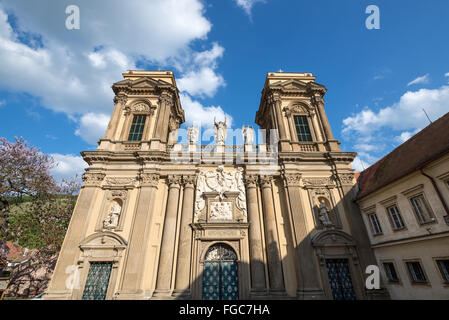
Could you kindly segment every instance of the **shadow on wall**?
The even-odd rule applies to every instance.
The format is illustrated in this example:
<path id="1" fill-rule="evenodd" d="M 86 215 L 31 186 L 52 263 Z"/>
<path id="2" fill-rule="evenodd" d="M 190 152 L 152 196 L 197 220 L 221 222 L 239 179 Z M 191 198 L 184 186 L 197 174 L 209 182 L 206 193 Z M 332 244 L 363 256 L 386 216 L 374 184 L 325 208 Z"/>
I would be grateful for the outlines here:
<path id="1" fill-rule="evenodd" d="M 389 299 L 388 292 L 381 286 L 380 290 L 369 290 L 365 288 L 366 270 L 367 265 L 376 265 L 376 259 L 370 247 L 370 243 L 360 211 L 354 200 L 358 190 L 357 186 L 348 186 L 344 197 L 328 213 L 333 226 L 325 226 L 317 214 L 320 208 L 316 206 L 314 212 L 315 227 L 310 233 L 306 232 L 305 223 L 302 206 L 295 206 L 302 201 L 291 189 L 281 193 L 289 207 L 282 206 L 282 213 L 287 241 L 286 254 L 281 260 L 279 241 L 266 245 L 263 254 L 266 261 L 252 260 L 250 265 L 241 261 L 235 260 L 235 274 L 231 274 L 233 261 L 206 261 L 200 262 L 202 270 L 199 277 L 191 281 L 191 287 L 166 299 L 193 299 L 197 300 L 240 299 L 311 299 L 357 300 L 368 299 Z M 250 252 L 255 249 L 250 246 Z M 309 203 L 308 200 L 301 203 Z M 290 198 L 295 195 L 295 199 Z M 261 239 L 266 243 L 266 239 Z"/>

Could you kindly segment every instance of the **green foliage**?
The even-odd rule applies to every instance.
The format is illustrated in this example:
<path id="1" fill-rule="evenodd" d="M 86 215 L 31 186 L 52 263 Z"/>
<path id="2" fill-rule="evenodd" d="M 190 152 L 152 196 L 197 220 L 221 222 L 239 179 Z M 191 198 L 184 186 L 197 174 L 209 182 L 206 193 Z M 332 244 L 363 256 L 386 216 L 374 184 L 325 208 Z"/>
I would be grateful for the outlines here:
<path id="1" fill-rule="evenodd" d="M 59 250 L 64 238 L 76 201 L 77 197 L 70 194 L 44 194 L 31 197 L 27 200 L 11 206 L 8 222 L 8 239 L 12 241 L 17 241 L 20 245 L 31 249 L 48 250 L 55 252 Z"/>

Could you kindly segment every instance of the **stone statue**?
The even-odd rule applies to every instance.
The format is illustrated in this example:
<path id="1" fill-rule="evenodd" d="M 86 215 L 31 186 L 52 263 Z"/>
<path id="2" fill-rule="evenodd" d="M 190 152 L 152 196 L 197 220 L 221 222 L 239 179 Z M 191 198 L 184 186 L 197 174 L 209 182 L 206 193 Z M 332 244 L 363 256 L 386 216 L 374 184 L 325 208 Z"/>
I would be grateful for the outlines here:
<path id="1" fill-rule="evenodd" d="M 329 212 L 324 202 L 324 200 L 322 200 L 320 204 L 319 211 L 319 219 L 325 227 L 329 227 L 333 226 L 333 224 L 331 220 L 329 218 Z"/>
<path id="2" fill-rule="evenodd" d="M 254 128 L 253 130 L 252 126 L 247 126 L 249 127 L 242 126 L 242 133 L 244 140 L 244 144 L 247 145 L 252 145 L 254 141 Z"/>
<path id="3" fill-rule="evenodd" d="M 193 145 L 197 143 L 199 136 L 199 132 L 198 128 L 197 128 L 193 126 L 189 126 L 188 129 L 187 133 L 187 137 L 188 139 L 189 145 Z"/>
<path id="4" fill-rule="evenodd" d="M 103 222 L 103 227 L 107 229 L 117 228 L 119 219 L 121 212 L 121 206 L 117 201 L 113 201 L 113 204 L 108 215 Z"/>
<path id="5" fill-rule="evenodd" d="M 217 123 L 214 117 L 214 130 L 216 145 L 224 145 L 225 143 L 227 131 L 226 116 L 224 122 L 220 121 Z"/>

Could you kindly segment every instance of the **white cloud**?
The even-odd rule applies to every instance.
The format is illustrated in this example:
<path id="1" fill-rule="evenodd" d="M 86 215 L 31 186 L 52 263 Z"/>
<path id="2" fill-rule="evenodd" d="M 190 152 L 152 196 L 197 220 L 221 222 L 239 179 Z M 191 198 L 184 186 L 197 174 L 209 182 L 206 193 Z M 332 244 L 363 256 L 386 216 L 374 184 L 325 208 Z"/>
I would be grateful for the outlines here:
<path id="1" fill-rule="evenodd" d="M 87 113 L 81 117 L 79 126 L 75 133 L 77 135 L 82 137 L 86 141 L 94 145 L 98 140 L 104 136 L 107 126 L 109 122 L 110 116 L 105 114 Z"/>
<path id="2" fill-rule="evenodd" d="M 225 85 L 225 82 L 222 76 L 215 73 L 213 69 L 207 68 L 203 68 L 198 71 L 192 71 L 188 73 L 183 77 L 177 81 L 178 87 L 180 91 L 185 91 L 194 96 L 199 96 L 201 97 L 205 95 L 210 97 L 214 96 L 218 88 Z"/>
<path id="3" fill-rule="evenodd" d="M 356 114 L 343 120 L 343 133 L 347 134 L 354 131 L 364 137 L 372 135 L 383 128 L 391 129 L 395 131 L 414 130 L 427 126 L 429 122 L 425 114 L 422 109 L 426 110 L 431 119 L 435 120 L 449 111 L 449 86 L 443 86 L 437 89 L 421 89 L 417 91 L 409 91 L 404 94 L 397 103 L 385 108 L 381 109 L 377 112 L 367 108 Z"/>
<path id="4" fill-rule="evenodd" d="M 356 172 L 360 172 L 368 168 L 371 164 L 363 160 L 358 156 L 357 155 L 352 163 L 352 166 L 353 168 Z"/>
<path id="5" fill-rule="evenodd" d="M 4 100 L 0 100 L 0 107 L 4 106 L 6 103 L 6 101 Z"/>
<path id="6" fill-rule="evenodd" d="M 384 150 L 386 145 L 396 145 L 404 142 L 430 123 L 422 109 L 424 108 L 432 120 L 438 119 L 449 111 L 449 86 L 443 86 L 436 89 L 422 89 L 415 91 L 409 91 L 402 95 L 399 101 L 390 106 L 381 109 L 376 111 L 366 107 L 361 111 L 343 120 L 343 128 L 342 132 L 344 140 L 350 141 L 354 142 L 353 148 L 358 154 L 359 158 L 369 164 L 373 164 L 378 159 L 379 151 Z M 356 160 L 354 166 L 358 165 Z"/>
<path id="7" fill-rule="evenodd" d="M 445 77 L 449 77 L 449 72 L 447 73 L 445 73 Z"/>
<path id="8" fill-rule="evenodd" d="M 238 6 L 242 8 L 247 14 L 251 19 L 251 12 L 254 5 L 259 2 L 264 4 L 265 0 L 235 0 Z"/>
<path id="9" fill-rule="evenodd" d="M 195 126 L 199 126 L 203 128 L 209 128 L 213 127 L 215 116 L 217 121 L 222 121 L 226 118 L 228 128 L 231 128 L 233 119 L 229 114 L 226 114 L 220 106 L 211 106 L 205 107 L 199 102 L 194 100 L 189 96 L 185 94 L 180 94 L 181 103 L 185 112 L 186 122 L 189 125 L 194 124 Z"/>
<path id="10" fill-rule="evenodd" d="M 354 145 L 354 148 L 357 150 L 366 151 L 366 152 L 378 150 L 380 149 L 378 145 L 373 144 L 369 144 L 362 143 Z"/>
<path id="11" fill-rule="evenodd" d="M 427 74 L 420 77 L 418 77 L 407 84 L 407 86 L 409 86 L 417 84 L 427 84 L 429 81 L 429 74 Z"/>
<path id="12" fill-rule="evenodd" d="M 30 5 L 29 1 L 21 0 L 5 0 L 0 3 L 0 68 L 1 72 L 0 89 L 16 92 L 26 92 L 40 99 L 42 105 L 52 110 L 65 113 L 73 119 L 80 121 L 80 127 L 76 133 L 91 143 L 103 134 L 104 119 L 100 118 L 101 130 L 90 120 L 91 114 L 110 115 L 113 109 L 111 84 L 122 79 L 120 75 L 128 69 L 136 69 L 136 64 L 140 60 L 163 66 L 169 63 L 179 68 L 186 90 L 194 94 L 212 96 L 225 82 L 221 75 L 216 73 L 216 60 L 223 55 L 223 48 L 215 43 L 210 51 L 197 52 L 190 49 L 191 42 L 195 40 L 207 40 L 207 35 L 211 28 L 211 24 L 204 15 L 204 7 L 201 0 L 156 0 L 150 1 L 128 0 L 125 7 L 120 0 L 79 0 L 76 4 L 80 7 L 81 25 L 80 30 L 66 30 L 65 25 L 65 1 L 41 0 L 38 5 Z M 18 40 L 18 32 L 32 34 L 40 40 L 34 41 L 35 45 L 29 45 Z M 19 30 L 13 29 L 9 23 L 7 13 L 16 16 Z M 197 88 L 194 83 L 203 83 L 204 89 Z M 185 61 L 190 61 L 189 68 L 182 67 Z"/>
<path id="13" fill-rule="evenodd" d="M 84 173 L 84 169 L 88 167 L 87 163 L 83 160 L 81 156 L 77 156 L 69 154 L 60 154 L 56 153 L 50 155 L 55 161 L 56 167 L 51 170 L 51 173 L 56 180 L 60 181 L 63 179 L 67 179 L 74 178 L 77 174 L 79 178 Z"/>
<path id="14" fill-rule="evenodd" d="M 211 49 L 193 54 L 185 60 L 183 64 L 190 67 L 185 68 L 185 74 L 181 78 L 177 80 L 178 88 L 182 91 L 194 96 L 202 97 L 206 96 L 210 97 L 214 96 L 219 87 L 225 86 L 225 82 L 222 76 L 216 73 L 215 69 L 217 68 L 217 60 L 223 56 L 224 48 L 214 42 Z"/>
<path id="15" fill-rule="evenodd" d="M 409 139 L 417 133 L 422 130 L 422 127 L 419 127 L 412 131 L 405 131 L 401 132 L 401 134 L 395 137 L 395 140 L 400 143 L 403 143 Z"/>

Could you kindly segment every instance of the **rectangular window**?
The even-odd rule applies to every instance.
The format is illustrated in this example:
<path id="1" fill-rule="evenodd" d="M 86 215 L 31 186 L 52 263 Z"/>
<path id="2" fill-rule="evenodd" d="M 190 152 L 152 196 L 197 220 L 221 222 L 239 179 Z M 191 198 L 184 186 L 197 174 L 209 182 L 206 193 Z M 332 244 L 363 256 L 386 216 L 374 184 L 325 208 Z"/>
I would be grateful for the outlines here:
<path id="1" fill-rule="evenodd" d="M 368 215 L 372 226 L 372 228 L 374 235 L 382 234 L 382 229 L 379 222 L 376 214 L 374 213 Z"/>
<path id="2" fill-rule="evenodd" d="M 445 259 L 447 260 L 437 260 L 437 263 L 442 277 L 446 283 L 449 283 L 449 260 Z"/>
<path id="3" fill-rule="evenodd" d="M 414 283 L 426 283 L 427 281 L 424 272 L 420 263 L 421 262 L 415 261 L 411 262 L 406 262 L 410 275 L 411 278 Z"/>
<path id="4" fill-rule="evenodd" d="M 298 140 L 304 142 L 311 142 L 312 138 L 307 118 L 306 116 L 295 116 L 294 119 L 296 129 L 298 137 Z"/>
<path id="5" fill-rule="evenodd" d="M 394 229 L 401 229 L 405 226 L 402 218 L 398 209 L 396 205 L 394 205 L 389 207 L 388 206 L 387 210 L 390 216 L 393 226 Z"/>
<path id="6" fill-rule="evenodd" d="M 384 268 L 389 282 L 399 282 L 399 278 L 398 277 L 393 263 L 391 262 L 386 262 L 384 263 L 383 264 Z"/>
<path id="7" fill-rule="evenodd" d="M 105 300 L 109 284 L 110 276 L 112 268 L 112 262 L 91 262 L 83 294 L 82 300 Z"/>
<path id="8" fill-rule="evenodd" d="M 410 199 L 412 205 L 415 213 L 420 223 L 426 223 L 432 221 L 433 221 L 433 219 L 431 215 L 427 204 L 423 196 L 421 194 Z"/>
<path id="9" fill-rule="evenodd" d="M 133 121 L 131 127 L 128 138 L 128 141 L 141 141 L 144 129 L 146 119 L 146 115 L 134 115 Z"/>

